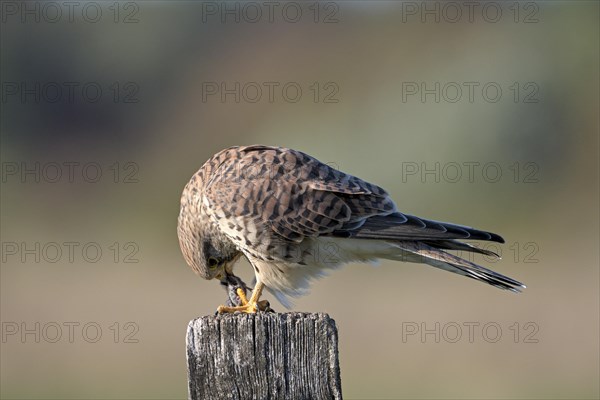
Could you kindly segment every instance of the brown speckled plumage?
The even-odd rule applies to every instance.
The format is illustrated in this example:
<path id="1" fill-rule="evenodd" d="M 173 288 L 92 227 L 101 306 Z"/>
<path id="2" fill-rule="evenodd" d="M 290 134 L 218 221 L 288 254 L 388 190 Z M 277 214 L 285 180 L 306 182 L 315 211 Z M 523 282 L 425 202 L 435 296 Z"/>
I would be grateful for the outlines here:
<path id="1" fill-rule="evenodd" d="M 219 152 L 206 162 L 187 184 L 182 194 L 178 228 L 178 234 L 185 261 L 205 279 L 222 278 L 223 274 L 232 274 L 233 264 L 243 253 L 254 267 L 256 277 L 286 305 L 286 295 L 296 296 L 305 293 L 311 279 L 321 276 L 326 270 L 351 261 L 370 261 L 381 258 L 425 263 L 479 280 L 504 289 L 518 291 L 523 284 L 441 250 L 463 250 L 494 255 L 456 240 L 469 239 L 503 241 L 499 235 L 463 226 L 427 220 L 400 213 L 386 191 L 378 186 L 337 170 L 301 152 L 284 148 L 256 145 L 244 147 L 232 147 Z"/>

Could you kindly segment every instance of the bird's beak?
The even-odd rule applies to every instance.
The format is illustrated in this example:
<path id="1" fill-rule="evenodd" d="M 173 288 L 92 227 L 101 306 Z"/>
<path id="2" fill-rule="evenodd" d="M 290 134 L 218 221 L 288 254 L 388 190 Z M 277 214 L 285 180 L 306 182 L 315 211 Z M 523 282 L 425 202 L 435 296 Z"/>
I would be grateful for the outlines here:
<path id="1" fill-rule="evenodd" d="M 227 284 L 229 280 L 229 275 L 225 269 L 222 269 L 224 270 L 220 272 L 214 277 L 220 280 L 222 284 Z"/>

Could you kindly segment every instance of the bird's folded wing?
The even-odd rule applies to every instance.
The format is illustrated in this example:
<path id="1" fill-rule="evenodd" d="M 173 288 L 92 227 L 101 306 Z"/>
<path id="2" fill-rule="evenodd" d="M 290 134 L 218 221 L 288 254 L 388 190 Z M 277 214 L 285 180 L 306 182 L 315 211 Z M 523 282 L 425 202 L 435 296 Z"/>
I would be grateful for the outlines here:
<path id="1" fill-rule="evenodd" d="M 252 226 L 255 231 L 275 235 L 280 239 L 299 242 L 305 238 L 326 235 L 364 239 L 403 240 L 441 240 L 464 239 L 503 241 L 498 235 L 464 226 L 428 220 L 400 213 L 386 191 L 378 186 L 335 169 L 301 152 L 289 149 L 253 146 L 240 149 L 240 157 L 230 162 L 223 161 L 205 189 L 204 196 L 209 205 L 208 210 L 218 224 Z"/>
<path id="2" fill-rule="evenodd" d="M 258 230 L 269 230 L 283 239 L 298 242 L 304 238 L 330 234 L 337 230 L 349 230 L 361 225 L 368 218 L 375 215 L 385 215 L 395 211 L 394 203 L 384 190 L 377 186 L 337 170 L 303 153 L 289 149 L 254 147 L 236 160 L 236 169 L 240 171 L 249 171 L 236 179 L 232 178 L 231 166 L 224 162 L 219 167 L 223 172 L 215 171 L 214 177 L 205 188 L 204 197 L 209 206 L 208 211 L 219 224 L 238 224 L 240 219 L 253 225 Z"/>
<path id="3" fill-rule="evenodd" d="M 396 212 L 390 215 L 382 216 L 374 216 L 367 219 L 362 226 L 350 231 L 346 231 L 334 232 L 334 235 L 368 239 L 409 240 L 432 240 L 463 239 L 493 241 L 503 243 L 504 239 L 499 235 L 465 226 L 442 222 L 428 220 L 409 215 Z M 452 245 L 446 242 L 446 246 L 452 246 Z M 451 250 L 452 247 L 445 247 Z"/>

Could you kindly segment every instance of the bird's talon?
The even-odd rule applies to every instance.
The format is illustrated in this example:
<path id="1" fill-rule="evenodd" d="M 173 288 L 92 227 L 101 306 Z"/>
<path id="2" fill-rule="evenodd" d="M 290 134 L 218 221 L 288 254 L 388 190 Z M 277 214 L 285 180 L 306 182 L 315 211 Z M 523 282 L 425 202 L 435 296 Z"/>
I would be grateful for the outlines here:
<path id="1" fill-rule="evenodd" d="M 243 310 L 244 313 L 253 314 L 257 313 L 259 310 L 256 303 L 250 304 L 250 303 L 246 305 L 246 309 Z"/>
<path id="2" fill-rule="evenodd" d="M 265 311 L 265 309 L 269 307 L 268 302 L 264 300 L 259 302 L 259 299 L 263 289 L 263 285 L 257 285 L 250 299 L 251 300 L 247 300 L 245 294 L 245 288 L 236 288 L 235 292 L 240 299 L 242 305 L 236 306 L 226 306 L 222 305 L 218 307 L 217 312 L 220 313 L 234 313 L 238 312 L 251 313 L 256 313 L 259 311 Z"/>
<path id="3" fill-rule="evenodd" d="M 221 314 L 230 313 L 234 314 L 247 313 L 256 313 L 260 311 L 266 311 L 259 307 L 257 303 L 247 303 L 246 305 L 231 307 L 222 305 L 217 308 L 217 314 Z"/>

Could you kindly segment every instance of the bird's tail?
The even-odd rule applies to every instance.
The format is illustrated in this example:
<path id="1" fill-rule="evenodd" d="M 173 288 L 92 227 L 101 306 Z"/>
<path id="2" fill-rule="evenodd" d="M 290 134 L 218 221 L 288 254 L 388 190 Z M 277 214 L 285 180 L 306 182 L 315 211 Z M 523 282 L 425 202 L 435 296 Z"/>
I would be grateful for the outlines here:
<path id="1" fill-rule="evenodd" d="M 444 241 L 429 242 L 415 241 L 399 241 L 391 242 L 392 245 L 400 250 L 399 253 L 389 254 L 384 258 L 403 261 L 421 262 L 448 271 L 455 273 L 489 284 L 498 288 L 515 292 L 519 292 L 526 287 L 523 283 L 478 265 L 474 263 L 454 255 L 446 252 L 440 249 L 453 250 L 463 250 L 499 257 L 494 253 L 487 250 L 476 248 L 465 243 L 449 240 Z"/>

